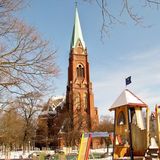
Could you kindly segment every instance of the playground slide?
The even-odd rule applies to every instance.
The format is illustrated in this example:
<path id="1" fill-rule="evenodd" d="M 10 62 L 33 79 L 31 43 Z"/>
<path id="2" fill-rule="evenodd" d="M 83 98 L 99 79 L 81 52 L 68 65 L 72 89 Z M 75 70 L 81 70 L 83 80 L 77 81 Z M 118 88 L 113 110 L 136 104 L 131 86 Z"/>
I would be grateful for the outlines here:
<path id="1" fill-rule="evenodd" d="M 80 147 L 78 158 L 78 160 L 88 160 L 90 146 L 91 140 L 91 138 L 100 137 L 109 137 L 109 136 L 108 132 L 91 132 L 87 133 L 83 133 L 82 136 Z"/>
<path id="2" fill-rule="evenodd" d="M 89 152 L 90 145 L 91 139 L 91 135 L 89 136 L 85 136 L 83 133 L 80 146 L 79 156 L 78 154 L 78 160 L 88 160 Z"/>

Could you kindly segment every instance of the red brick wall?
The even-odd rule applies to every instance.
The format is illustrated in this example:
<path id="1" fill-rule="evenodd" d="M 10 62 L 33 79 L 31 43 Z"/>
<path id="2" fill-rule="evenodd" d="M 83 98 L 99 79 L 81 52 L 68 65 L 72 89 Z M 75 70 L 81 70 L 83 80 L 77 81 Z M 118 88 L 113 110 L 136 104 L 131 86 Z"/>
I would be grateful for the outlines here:
<path id="1" fill-rule="evenodd" d="M 90 74 L 89 67 L 87 50 L 82 47 L 81 43 L 76 43 L 78 44 L 76 47 L 76 48 L 71 49 L 69 60 L 68 75 L 68 81 L 67 100 L 71 113 L 72 111 L 73 117 L 73 127 L 75 128 L 77 124 L 78 119 L 79 119 L 83 117 L 83 124 L 82 122 L 83 127 L 81 129 L 84 131 L 88 131 L 92 130 L 97 126 L 99 122 L 98 117 L 98 112 L 94 105 L 94 96 L 92 90 L 92 84 L 90 80 Z M 82 78 L 78 78 L 77 75 L 77 67 L 78 65 L 82 65 L 84 68 L 84 77 Z M 76 97 L 79 97 L 75 95 L 78 94 L 80 95 L 80 100 L 79 107 L 77 110 L 76 105 Z M 87 96 L 87 107 L 86 109 L 84 103 L 85 105 L 84 99 L 85 93 Z"/>

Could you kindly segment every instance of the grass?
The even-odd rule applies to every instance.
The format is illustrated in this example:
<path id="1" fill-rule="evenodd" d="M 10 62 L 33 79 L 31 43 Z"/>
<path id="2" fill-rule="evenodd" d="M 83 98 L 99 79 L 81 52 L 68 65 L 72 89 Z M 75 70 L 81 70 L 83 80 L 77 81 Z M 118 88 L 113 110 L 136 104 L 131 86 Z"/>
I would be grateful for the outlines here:
<path id="1" fill-rule="evenodd" d="M 93 154 L 89 155 L 89 159 L 101 158 L 101 155 L 103 154 L 99 153 L 91 153 Z"/>
<path id="2" fill-rule="evenodd" d="M 65 155 L 61 153 L 57 154 L 55 154 L 52 158 L 52 160 L 76 160 L 77 159 L 77 155 Z"/>

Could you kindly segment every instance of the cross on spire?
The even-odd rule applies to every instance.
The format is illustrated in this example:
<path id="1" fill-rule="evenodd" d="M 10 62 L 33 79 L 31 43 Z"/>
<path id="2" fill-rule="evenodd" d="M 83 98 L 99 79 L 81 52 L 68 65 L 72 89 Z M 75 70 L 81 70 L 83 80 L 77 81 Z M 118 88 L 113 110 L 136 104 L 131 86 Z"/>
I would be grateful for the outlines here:
<path id="1" fill-rule="evenodd" d="M 78 4 L 77 0 L 75 0 L 75 6 L 76 8 Z"/>

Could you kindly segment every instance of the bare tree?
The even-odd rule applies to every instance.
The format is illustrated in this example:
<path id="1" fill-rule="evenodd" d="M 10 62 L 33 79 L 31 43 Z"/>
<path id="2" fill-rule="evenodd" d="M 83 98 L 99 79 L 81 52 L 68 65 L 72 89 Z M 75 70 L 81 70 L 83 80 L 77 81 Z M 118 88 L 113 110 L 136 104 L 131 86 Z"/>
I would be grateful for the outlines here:
<path id="1" fill-rule="evenodd" d="M 5 146 L 4 149 L 4 151 L 7 151 L 8 148 L 10 150 L 15 149 L 21 147 L 23 142 L 23 136 L 22 129 L 23 131 L 24 122 L 22 118 L 19 115 L 16 110 L 11 107 L 10 107 L 7 112 L 5 112 L 1 115 L 0 120 L 0 136 L 1 146 Z"/>
<path id="2" fill-rule="evenodd" d="M 65 116 L 65 118 L 62 125 L 63 125 L 62 130 L 63 134 L 64 132 L 63 137 L 65 142 L 65 146 L 71 147 L 72 146 L 77 146 L 79 145 L 82 133 L 86 127 L 86 118 L 82 115 L 77 113 L 73 116 L 71 112 L 66 111 Z M 73 123 L 74 120 L 74 125 Z"/>
<path id="3" fill-rule="evenodd" d="M 98 125 L 98 130 L 104 132 L 113 132 L 114 128 L 113 119 L 114 118 L 108 115 L 104 115 L 106 116 L 102 116 L 100 120 L 99 127 Z"/>
<path id="4" fill-rule="evenodd" d="M 108 115 L 104 115 L 106 116 L 102 116 L 100 120 L 99 127 L 98 125 L 97 131 L 104 132 L 110 132 L 108 133 L 113 132 L 114 132 L 114 126 L 113 117 L 112 117 Z M 108 148 L 111 143 L 111 139 L 108 137 L 104 138 L 101 138 L 101 144 L 105 144 L 107 147 L 107 154 L 108 152 Z"/>
<path id="5" fill-rule="evenodd" d="M 36 147 L 39 147 L 41 150 L 43 146 L 47 148 L 50 147 L 53 149 L 58 146 L 58 138 L 59 140 L 58 134 L 61 129 L 62 125 L 63 122 L 66 116 L 65 116 L 66 114 L 64 110 L 63 111 L 63 106 L 61 109 L 61 106 L 57 106 L 55 109 L 53 106 L 52 101 L 50 98 L 47 103 L 43 105 L 42 113 L 38 116 L 38 120 L 36 134 Z"/>
<path id="6" fill-rule="evenodd" d="M 141 7 L 143 11 L 144 7 L 146 7 L 153 8 L 154 6 L 157 10 L 158 9 L 160 4 L 160 0 L 135 0 L 133 4 L 133 1 L 126 0 L 122 0 L 115 2 L 116 1 L 104 0 L 83 0 L 83 1 L 91 3 L 93 3 L 95 2 L 100 9 L 100 10 L 102 17 L 101 37 L 102 39 L 104 35 L 104 33 L 108 33 L 114 24 L 118 23 L 123 24 L 125 24 L 125 20 L 124 22 L 123 17 L 124 14 L 129 16 L 132 21 L 137 25 L 138 25 L 145 27 L 147 26 L 143 24 L 143 18 L 140 14 L 136 9 L 136 8 Z M 116 11 L 112 8 L 114 3 L 116 3 L 118 7 L 118 8 Z M 135 4 L 137 5 L 139 6 L 135 6 Z"/>
<path id="7" fill-rule="evenodd" d="M 39 147 L 44 147 L 48 145 L 52 147 L 58 146 L 58 140 L 63 139 L 63 145 L 68 146 L 75 146 L 79 144 L 81 137 L 82 132 L 87 130 L 86 129 L 88 124 L 87 125 L 88 122 L 86 118 L 87 115 L 84 115 L 80 114 L 80 109 L 77 103 L 77 109 L 73 115 L 73 111 L 70 110 L 69 111 L 67 106 L 61 107 L 62 106 L 57 106 L 55 109 L 55 110 L 54 114 L 51 114 L 52 111 L 50 111 L 50 105 L 48 102 L 47 104 L 43 106 L 43 111 L 45 111 L 44 114 L 41 114 L 38 119 L 38 126 L 36 139 L 38 148 Z"/>
<path id="8" fill-rule="evenodd" d="M 17 111 L 23 120 L 24 121 L 23 130 L 21 131 L 23 134 L 23 147 L 24 151 L 26 148 L 26 144 L 29 145 L 29 141 L 31 144 L 33 140 L 34 141 L 36 133 L 37 123 L 36 123 L 38 115 L 38 114 L 42 108 L 40 104 L 40 99 L 42 95 L 40 93 L 36 92 L 30 92 L 32 93 L 28 93 L 20 97 L 19 96 L 15 102 L 15 107 Z"/>
<path id="9" fill-rule="evenodd" d="M 36 144 L 35 142 L 36 147 L 40 148 L 41 149 L 43 148 L 41 147 L 46 147 L 47 149 L 48 145 L 48 136 L 49 138 L 48 130 L 49 126 L 48 128 L 48 117 L 44 116 L 42 119 L 42 116 L 39 116 L 38 119 L 38 124 L 36 132 L 36 138 L 35 140 Z"/>
<path id="10" fill-rule="evenodd" d="M 57 74 L 59 72 L 55 63 L 55 51 L 50 49 L 49 42 L 42 40 L 40 36 L 34 28 L 26 25 L 25 23 L 19 20 L 13 16 L 16 10 L 23 6 L 23 0 L 14 0 L 16 1 L 8 0 L 0 0 L 0 43 L 1 41 L 0 48 L 0 90 L 2 95 L 7 95 L 2 97 L 1 103 L 6 103 L 9 95 L 19 94 L 20 95 L 25 94 L 34 90 L 39 91 L 46 90 L 49 86 L 51 87 L 50 83 Z"/>

